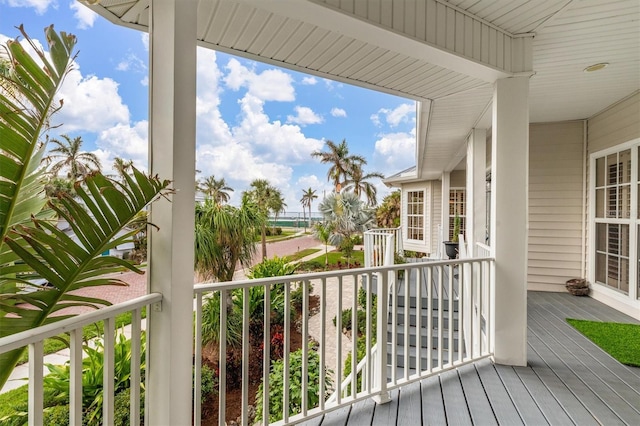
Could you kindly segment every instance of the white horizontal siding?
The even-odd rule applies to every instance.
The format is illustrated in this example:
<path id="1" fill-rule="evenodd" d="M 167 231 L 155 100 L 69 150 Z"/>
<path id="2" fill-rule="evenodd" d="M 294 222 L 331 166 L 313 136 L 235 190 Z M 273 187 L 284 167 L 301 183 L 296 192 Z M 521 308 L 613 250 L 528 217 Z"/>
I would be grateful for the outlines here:
<path id="1" fill-rule="evenodd" d="M 628 97 L 588 120 L 588 150 L 590 154 L 640 137 L 640 92 L 637 92 Z"/>
<path id="2" fill-rule="evenodd" d="M 535 124 L 530 125 L 529 214 L 528 274 L 528 288 L 563 291 L 567 279 L 582 276 L 583 236 L 583 150 L 583 122 L 571 122 Z"/>

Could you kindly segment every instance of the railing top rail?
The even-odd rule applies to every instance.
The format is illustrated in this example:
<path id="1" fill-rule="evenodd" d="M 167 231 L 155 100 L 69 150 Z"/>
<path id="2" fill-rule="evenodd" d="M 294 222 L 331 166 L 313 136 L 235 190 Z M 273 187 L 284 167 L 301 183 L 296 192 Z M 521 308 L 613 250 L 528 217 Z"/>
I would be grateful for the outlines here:
<path id="1" fill-rule="evenodd" d="M 62 320 L 33 329 L 13 334 L 0 339 L 0 354 L 55 336 L 61 333 L 73 330 L 120 314 L 126 312 L 154 303 L 162 301 L 163 297 L 161 293 L 153 293 L 110 306 Z"/>
<path id="2" fill-rule="evenodd" d="M 490 246 L 480 242 L 476 242 L 476 246 L 478 247 L 486 250 L 489 251 L 491 250 L 491 248 Z"/>
<path id="3" fill-rule="evenodd" d="M 397 228 L 378 228 L 370 229 L 364 232 L 364 234 L 386 233 L 391 233 L 397 231 L 401 229 L 399 227 Z"/>
<path id="4" fill-rule="evenodd" d="M 373 273 L 381 273 L 409 269 L 415 269 L 425 267 L 434 267 L 463 264 L 468 264 L 483 261 L 494 261 L 494 259 L 489 257 L 474 257 L 474 258 L 408 263 L 374 267 L 327 271 L 282 276 L 256 279 L 249 279 L 233 281 L 210 283 L 200 283 L 194 285 L 194 294 L 212 291 L 228 290 L 240 288 L 248 288 L 263 285 L 269 285 L 277 283 L 311 280 L 335 277 L 342 277 Z"/>

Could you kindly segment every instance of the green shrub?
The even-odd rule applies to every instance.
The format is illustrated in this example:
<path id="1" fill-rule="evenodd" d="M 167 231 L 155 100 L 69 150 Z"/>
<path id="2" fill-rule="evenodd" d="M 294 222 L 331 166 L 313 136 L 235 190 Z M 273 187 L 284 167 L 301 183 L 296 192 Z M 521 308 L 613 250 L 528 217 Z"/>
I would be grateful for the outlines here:
<path id="1" fill-rule="evenodd" d="M 275 227 L 274 230 L 275 235 L 282 235 L 283 231 L 281 227 Z"/>
<path id="2" fill-rule="evenodd" d="M 283 360 L 277 360 L 272 363 L 269 379 L 269 423 L 275 422 L 282 419 L 283 410 L 284 364 Z M 302 348 L 290 354 L 288 389 L 289 387 L 289 415 L 294 415 L 300 413 L 302 408 Z M 307 397 L 307 409 L 318 406 L 319 402 L 320 378 L 320 356 L 310 344 L 308 354 Z M 256 422 L 260 422 L 263 418 L 263 386 L 261 382 L 256 395 Z M 327 370 L 325 380 L 325 399 L 330 395 L 333 384 L 329 376 L 331 371 Z"/>
<path id="3" fill-rule="evenodd" d="M 220 292 L 216 291 L 203 303 L 202 314 L 202 324 L 201 328 L 202 334 L 202 341 L 203 345 L 211 343 L 215 344 L 219 342 L 220 330 Z M 227 310 L 227 318 L 226 339 L 228 347 L 236 347 L 240 345 L 242 341 L 242 310 L 238 311 L 236 303 L 232 303 Z"/>
<path id="4" fill-rule="evenodd" d="M 130 401 L 131 396 L 129 387 L 116 394 L 114 400 L 114 426 L 126 426 L 131 424 L 130 411 L 131 410 Z M 141 390 L 140 395 L 140 423 L 144 424 L 144 401 L 145 397 L 144 390 Z"/>

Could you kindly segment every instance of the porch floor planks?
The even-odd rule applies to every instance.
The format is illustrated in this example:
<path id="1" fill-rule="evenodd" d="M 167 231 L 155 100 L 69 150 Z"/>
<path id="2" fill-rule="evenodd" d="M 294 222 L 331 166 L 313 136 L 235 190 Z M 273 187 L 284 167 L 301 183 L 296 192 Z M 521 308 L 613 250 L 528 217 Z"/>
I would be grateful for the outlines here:
<path id="1" fill-rule="evenodd" d="M 469 364 L 459 368 L 458 371 L 471 417 L 473 424 L 492 425 L 498 425 L 494 412 L 485 393 L 477 371 L 475 365 Z"/>
<path id="2" fill-rule="evenodd" d="M 545 385 L 555 399 L 563 408 L 574 424 L 582 426 L 595 426 L 599 424 L 592 415 L 577 397 L 571 391 L 566 385 L 549 367 L 538 355 L 535 351 L 533 347 L 529 345 L 528 357 L 530 366 L 532 370 L 540 379 Z M 555 423 L 552 418 L 552 423 Z"/>
<path id="3" fill-rule="evenodd" d="M 570 339 L 538 314 L 530 315 L 530 320 L 536 321 L 550 333 L 551 337 L 544 339 L 544 343 L 561 361 L 570 356 L 575 360 L 567 368 L 581 380 L 587 388 L 591 391 L 621 419 L 631 424 L 640 422 L 640 413 L 636 408 L 640 402 L 640 395 L 637 391 L 638 387 L 632 388 L 619 377 L 615 376 L 610 369 L 591 356 L 590 352 Z M 585 338 L 583 344 L 592 346 L 591 352 L 598 352 L 602 350 Z M 617 363 L 614 359 L 608 363 Z"/>
<path id="4" fill-rule="evenodd" d="M 527 389 L 511 366 L 496 365 L 496 370 L 515 405 L 521 417 L 525 424 L 540 425 L 546 425 L 548 422 L 544 415 Z"/>
<path id="5" fill-rule="evenodd" d="M 447 423 L 441 386 L 439 376 L 433 376 L 420 381 L 421 394 L 422 402 L 421 407 L 421 411 L 423 415 L 422 425 L 442 425 Z"/>
<path id="6" fill-rule="evenodd" d="M 517 367 L 494 365 L 488 360 L 483 360 L 402 387 L 391 392 L 392 402 L 378 406 L 370 400 L 360 402 L 345 410 L 339 410 L 325 415 L 321 425 L 370 425 L 374 426 L 399 425 L 441 425 L 494 424 L 509 425 L 528 424 L 575 425 L 617 424 L 640 425 L 640 369 L 621 365 L 565 322 L 566 317 L 595 320 L 639 323 L 634 320 L 590 298 L 579 298 L 566 294 L 528 292 L 528 367 Z M 336 418 L 340 415 L 344 416 L 341 421 Z"/>
<path id="7" fill-rule="evenodd" d="M 559 338 L 566 350 L 578 358 L 577 368 L 581 369 L 583 365 L 601 380 L 632 407 L 640 407 L 640 380 L 635 371 L 613 360 L 609 355 L 567 323 L 558 328 Z M 544 326 L 551 327 L 551 323 L 543 316 L 536 314 L 533 318 Z M 640 416 L 640 408 L 633 411 Z"/>
<path id="8" fill-rule="evenodd" d="M 562 358 L 551 349 L 545 342 L 552 337 L 542 334 L 538 334 L 534 332 L 532 336 L 532 344 L 541 357 L 567 386 L 574 394 L 578 396 L 583 403 L 600 423 L 606 425 L 623 424 L 622 421 L 607 404 L 603 402 L 597 394 L 569 367 L 563 362 Z M 575 358 L 573 358 L 572 364 L 575 363 Z"/>
<path id="9" fill-rule="evenodd" d="M 456 425 L 465 424 L 471 424 L 471 420 L 464 392 L 458 375 L 457 370 L 451 370 L 440 374 L 441 379 L 442 393 L 448 424 Z"/>

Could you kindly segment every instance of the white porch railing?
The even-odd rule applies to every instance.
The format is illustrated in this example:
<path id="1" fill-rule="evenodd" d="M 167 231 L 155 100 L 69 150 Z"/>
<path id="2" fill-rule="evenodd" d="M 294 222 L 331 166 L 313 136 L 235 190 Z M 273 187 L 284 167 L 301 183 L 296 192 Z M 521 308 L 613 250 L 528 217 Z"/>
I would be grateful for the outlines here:
<path id="1" fill-rule="evenodd" d="M 388 228 L 372 229 L 364 232 L 365 267 L 369 267 L 384 266 L 393 264 L 394 255 L 397 254 L 401 256 L 404 254 L 401 229 L 399 226 L 398 228 Z"/>
<path id="2" fill-rule="evenodd" d="M 141 382 L 141 357 L 142 309 L 162 301 L 162 294 L 153 293 L 112 306 L 66 319 L 34 329 L 14 334 L 0 339 L 0 354 L 28 346 L 29 361 L 28 400 L 28 425 L 43 425 L 43 402 L 44 398 L 43 379 L 44 374 L 43 347 L 44 340 L 67 332 L 70 337 L 70 355 L 69 416 L 71 425 L 81 425 L 83 409 L 82 398 L 83 340 L 83 327 L 102 322 L 104 332 L 103 339 L 103 393 L 102 418 L 103 424 L 113 424 L 114 414 L 114 377 L 115 317 L 123 313 L 132 312 L 131 331 L 131 367 L 130 384 L 136 384 Z M 140 386 L 130 386 L 130 418 L 133 425 L 139 424 L 140 412 Z M 146 336 L 148 344 L 150 336 Z"/>
<path id="3" fill-rule="evenodd" d="M 229 309 L 242 309 L 241 341 L 233 350 L 242 352 L 242 362 L 233 382 L 229 381 L 227 361 L 227 327 L 219 327 L 217 348 L 219 372 L 218 413 L 226 413 L 226 392 L 232 388 L 240 389 L 242 399 L 241 424 L 249 424 L 250 386 L 250 372 L 261 367 L 263 388 L 262 399 L 263 424 L 267 424 L 270 404 L 276 404 L 283 409 L 276 424 L 294 424 L 360 400 L 376 396 L 382 401 L 387 400 L 389 390 L 492 355 L 485 333 L 490 327 L 481 325 L 484 320 L 477 314 L 491 303 L 484 296 L 489 285 L 493 258 L 475 258 L 463 260 L 410 263 L 390 266 L 315 273 L 263 279 L 195 285 L 195 394 L 199 394 L 203 314 L 202 303 L 219 303 L 219 324 L 227 324 Z M 269 375 L 272 369 L 271 333 L 274 318 L 272 299 L 283 297 L 283 344 L 282 353 L 283 373 L 282 394 L 270 400 L 268 396 L 272 385 Z M 375 296 L 377 313 L 374 322 L 373 309 L 364 309 L 364 323 L 358 327 L 358 289 L 363 287 L 365 306 L 371 307 Z M 293 333 L 300 333 L 302 365 L 293 365 L 290 344 Z M 250 322 L 253 330 L 257 323 L 262 325 L 262 348 L 260 353 L 252 352 Z M 352 339 L 344 344 L 342 310 L 351 308 Z M 194 423 L 199 425 L 201 418 L 200 398 L 194 398 Z M 345 356 L 343 348 L 351 357 L 353 367 L 348 377 L 344 377 Z M 309 307 L 309 295 L 319 298 L 317 312 L 311 313 Z M 310 372 L 312 350 L 319 359 L 319 371 Z M 296 312 L 296 327 L 292 319 L 294 293 L 302 305 Z M 415 287 L 399 298 L 401 285 L 408 286 L 413 281 Z M 357 335 L 359 327 L 365 344 L 358 354 Z M 410 335 L 412 326 L 420 331 L 413 348 Z M 299 412 L 289 413 L 289 407 L 293 402 L 300 407 Z M 399 336 L 402 331 L 405 351 L 399 350 Z M 229 420 L 219 414 L 218 424 L 223 425 Z M 251 318 L 251 311 L 260 313 L 260 318 Z M 318 343 L 313 349 L 306 344 L 313 340 Z M 333 382 L 331 389 L 325 385 L 327 379 Z M 315 377 L 318 382 L 310 383 L 309 377 Z M 335 315 L 335 326 L 328 326 Z M 455 333 L 453 324 L 459 324 L 459 328 Z M 311 404 L 312 397 L 319 402 Z M 293 401 L 300 394 L 301 400 Z M 460 285 L 467 281 L 472 285 Z"/>

